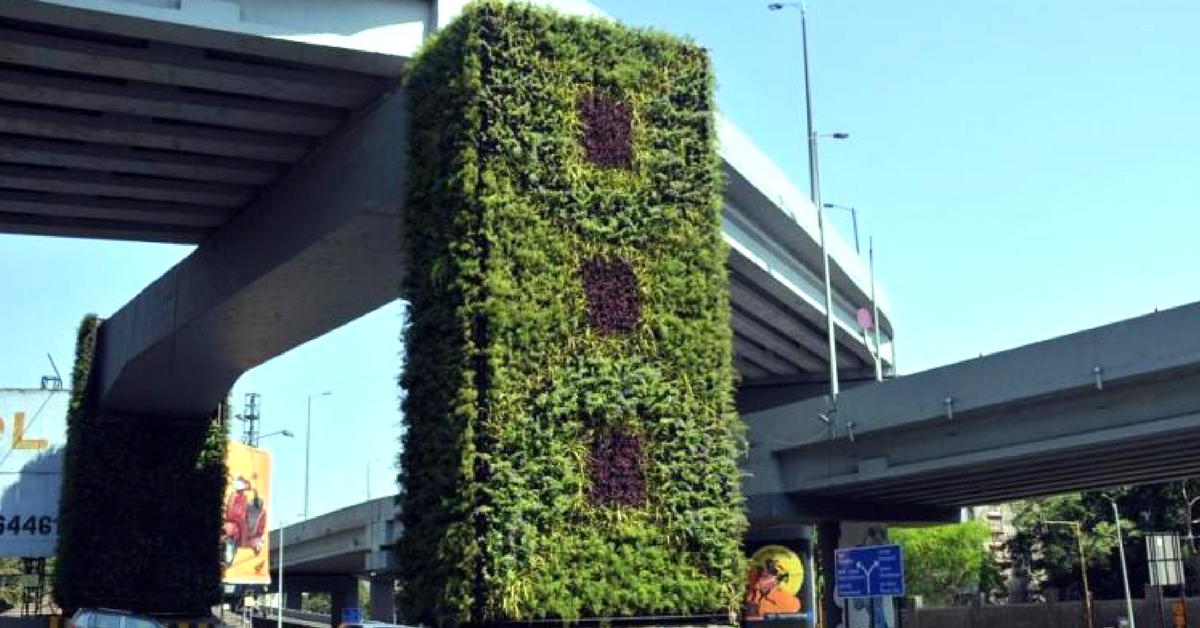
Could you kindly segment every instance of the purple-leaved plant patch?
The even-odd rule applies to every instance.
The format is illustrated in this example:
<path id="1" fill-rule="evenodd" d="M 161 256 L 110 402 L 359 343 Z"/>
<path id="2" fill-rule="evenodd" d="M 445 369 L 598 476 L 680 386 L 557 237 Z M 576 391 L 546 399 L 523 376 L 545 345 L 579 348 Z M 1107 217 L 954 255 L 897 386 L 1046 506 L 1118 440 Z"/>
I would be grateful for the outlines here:
<path id="1" fill-rule="evenodd" d="M 632 116 L 629 104 L 597 91 L 589 91 L 580 94 L 577 98 L 577 107 L 583 126 L 583 135 L 581 139 L 587 160 L 594 165 L 605 168 L 620 168 L 629 169 L 632 165 Z"/>
<path id="2" fill-rule="evenodd" d="M 597 433 L 593 440 L 591 452 L 591 481 L 588 492 L 589 499 L 594 506 L 639 506 L 645 502 L 645 491 L 643 478 L 641 441 L 635 436 L 618 431 Z"/>
<path id="3" fill-rule="evenodd" d="M 593 258 L 584 262 L 581 270 L 583 285 L 587 301 L 587 322 L 589 326 L 603 333 L 616 332 L 630 332 L 635 329 L 640 319 L 640 302 L 635 273 L 624 260 L 618 259 L 609 260 Z"/>

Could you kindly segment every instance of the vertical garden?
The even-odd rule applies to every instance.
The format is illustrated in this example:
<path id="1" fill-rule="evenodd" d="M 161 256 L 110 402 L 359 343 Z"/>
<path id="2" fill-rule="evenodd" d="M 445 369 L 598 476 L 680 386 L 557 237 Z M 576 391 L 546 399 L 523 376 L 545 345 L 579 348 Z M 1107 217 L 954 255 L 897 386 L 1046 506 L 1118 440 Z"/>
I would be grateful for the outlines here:
<path id="1" fill-rule="evenodd" d="M 97 411 L 93 402 L 93 358 L 101 321 L 91 314 L 83 320 L 78 333 L 65 447 L 54 592 L 57 604 L 68 612 L 79 607 L 112 607 L 138 612 L 207 615 L 221 595 L 221 569 L 219 545 L 225 477 L 226 417 L 218 416 L 182 422 L 156 417 L 107 416 Z"/>
<path id="2" fill-rule="evenodd" d="M 712 104 L 713 77 L 707 53 L 697 45 L 655 32 L 628 29 L 604 20 L 571 18 L 533 7 L 489 1 L 473 4 L 413 59 L 405 84 L 412 106 L 406 232 L 411 264 L 404 284 L 412 305 L 402 382 L 406 427 L 402 465 L 401 607 L 406 620 L 444 625 L 618 617 L 724 614 L 736 607 L 741 593 L 744 516 L 736 460 L 742 425 L 734 410 L 725 250 L 720 231 L 721 177 Z"/>

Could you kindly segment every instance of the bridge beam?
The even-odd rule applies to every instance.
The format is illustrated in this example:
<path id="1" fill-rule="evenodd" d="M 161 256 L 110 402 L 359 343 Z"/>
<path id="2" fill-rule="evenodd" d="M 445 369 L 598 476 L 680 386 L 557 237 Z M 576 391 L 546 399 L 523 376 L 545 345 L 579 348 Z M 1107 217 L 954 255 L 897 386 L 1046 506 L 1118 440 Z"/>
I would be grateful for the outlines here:
<path id="1" fill-rule="evenodd" d="M 102 326 L 100 337 L 100 409 L 107 412 L 192 419 L 209 415 L 243 372 L 294 347 L 372 311 L 398 297 L 402 267 L 400 215 L 404 186 L 406 109 L 402 92 L 390 93 L 345 128 L 256 203 L 202 243 L 196 251 L 141 292 Z"/>
<path id="2" fill-rule="evenodd" d="M 760 392 L 740 404 L 750 428 L 747 493 L 786 495 L 787 506 L 807 512 L 840 504 L 907 504 L 945 508 L 1126 484 L 1173 480 L 1193 476 L 1200 471 L 1194 452 L 1200 441 L 1200 302 L 885 382 L 844 391 L 835 407 L 828 400 L 780 391 Z"/>

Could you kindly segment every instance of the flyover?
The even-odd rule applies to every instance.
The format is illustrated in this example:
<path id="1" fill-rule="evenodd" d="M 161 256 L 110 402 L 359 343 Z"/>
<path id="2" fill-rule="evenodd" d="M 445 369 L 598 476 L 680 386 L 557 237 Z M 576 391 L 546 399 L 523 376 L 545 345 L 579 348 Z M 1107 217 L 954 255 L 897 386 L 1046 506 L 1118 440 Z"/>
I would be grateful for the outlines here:
<path id="1" fill-rule="evenodd" d="M 326 3 L 296 0 L 17 0 L 0 4 L 0 233 L 192 243 L 197 249 L 104 323 L 100 339 L 101 409 L 118 415 L 205 418 L 243 372 L 397 298 L 404 261 L 398 218 L 403 211 L 405 96 L 398 83 L 406 57 L 464 4 L 457 0 L 344 0 Z M 742 379 L 738 400 L 751 430 L 747 485 L 753 521 L 765 523 L 823 516 L 938 520 L 959 504 L 1127 478 L 1158 479 L 1193 471 L 1186 454 L 1187 400 L 1190 366 L 1157 365 L 1185 343 L 1146 344 L 1145 372 L 1121 375 L 1122 353 L 1142 340 L 1131 334 L 1123 350 L 1107 345 L 1124 332 L 1102 330 L 844 392 L 835 406 L 819 398 L 827 362 L 816 209 L 733 126 L 722 120 L 719 131 L 726 184 L 722 225 L 728 245 L 736 363 Z M 872 381 L 872 346 L 853 322 L 856 309 L 870 302 L 866 270 L 850 248 L 835 237 L 830 244 L 839 362 L 844 377 Z M 888 302 L 879 296 L 886 362 L 895 362 Z M 1124 446 L 1163 455 L 1162 464 L 1139 464 L 1115 450 L 1124 437 Z M 1171 336 L 1152 319 L 1121 324 L 1149 335 Z M 556 0 L 561 9 L 594 12 L 584 1 Z M 1088 390 L 1098 366 L 1101 390 Z M 1033 478 L 1057 478 L 1038 489 Z M 1107 455 L 1111 473 L 1094 462 Z M 1019 425 L 1035 435 L 1024 442 Z"/>
<path id="2" fill-rule="evenodd" d="M 778 520 L 847 519 L 952 520 L 960 507 L 1050 494 L 1196 477 L 1200 468 L 1200 302 L 847 391 L 832 405 L 825 399 L 801 399 L 793 387 L 763 387 L 740 391 L 741 410 L 749 427 L 750 453 L 745 484 L 753 520 L 762 525 Z"/>
<path id="3" fill-rule="evenodd" d="M 404 209 L 405 96 L 398 83 L 405 60 L 428 34 L 452 17 L 463 2 L 345 0 L 326 4 L 292 0 L 188 0 L 177 4 L 144 0 L 18 0 L 0 6 L 0 232 L 197 244 L 193 253 L 104 322 L 99 338 L 100 410 L 114 414 L 187 418 L 206 417 L 244 371 L 398 298 L 404 259 L 398 218 Z M 808 200 L 730 124 L 721 120 L 719 134 L 727 184 L 722 225 L 729 248 L 736 364 L 744 382 L 822 382 L 828 361 L 817 215 Z M 868 275 L 857 255 L 836 237 L 829 242 L 839 364 L 846 378 L 873 379 L 873 348 L 855 322 L 856 310 L 870 303 Z M 892 329 L 885 297 L 878 296 L 887 370 Z M 552 3 L 568 10 L 595 12 L 589 4 L 563 1 Z"/>
<path id="4" fill-rule="evenodd" d="M 369 587 L 369 617 L 391 621 L 394 615 L 395 554 L 390 550 L 400 534 L 394 495 L 357 504 L 283 527 L 282 543 L 277 529 L 271 532 L 269 563 L 274 582 L 279 582 L 280 548 L 282 544 L 284 601 L 285 608 L 299 609 L 301 592 L 325 592 L 331 595 L 332 617 L 340 617 L 342 607 L 358 605 L 359 577 L 367 580 Z"/>
<path id="5" fill-rule="evenodd" d="M 243 372 L 403 296 L 399 288 L 405 262 L 399 218 L 404 210 L 406 108 L 400 82 L 404 62 L 427 36 L 460 11 L 463 0 L 14 0 L 0 7 L 0 232 L 193 244 L 196 250 L 100 325 L 93 371 L 99 415 L 190 421 L 205 420 Z M 734 354 L 743 385 L 788 383 L 823 390 L 828 353 L 818 212 L 771 162 L 727 121 L 717 121 L 726 184 L 722 223 L 729 259 Z M 878 352 L 856 323 L 856 310 L 871 303 L 870 278 L 855 252 L 835 236 L 828 245 L 838 363 L 844 380 L 874 380 L 876 358 L 887 372 L 895 361 L 888 301 L 877 294 L 884 349 Z M 577 0 L 547 2 L 568 12 L 595 13 L 594 7 Z"/>

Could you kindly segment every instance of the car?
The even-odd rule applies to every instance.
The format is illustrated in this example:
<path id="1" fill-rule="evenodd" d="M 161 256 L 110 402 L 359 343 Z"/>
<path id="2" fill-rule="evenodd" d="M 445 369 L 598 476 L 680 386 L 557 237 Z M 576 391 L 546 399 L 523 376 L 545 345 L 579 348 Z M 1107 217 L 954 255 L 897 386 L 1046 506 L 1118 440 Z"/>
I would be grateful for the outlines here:
<path id="1" fill-rule="evenodd" d="M 67 628 L 167 628 L 163 623 L 149 616 L 135 614 L 128 611 L 98 608 L 79 608 L 67 624 Z"/>
<path id="2" fill-rule="evenodd" d="M 379 621 L 365 620 L 358 622 L 344 622 L 339 624 L 338 628 L 414 628 L 414 627 L 401 624 L 388 623 Z"/>

